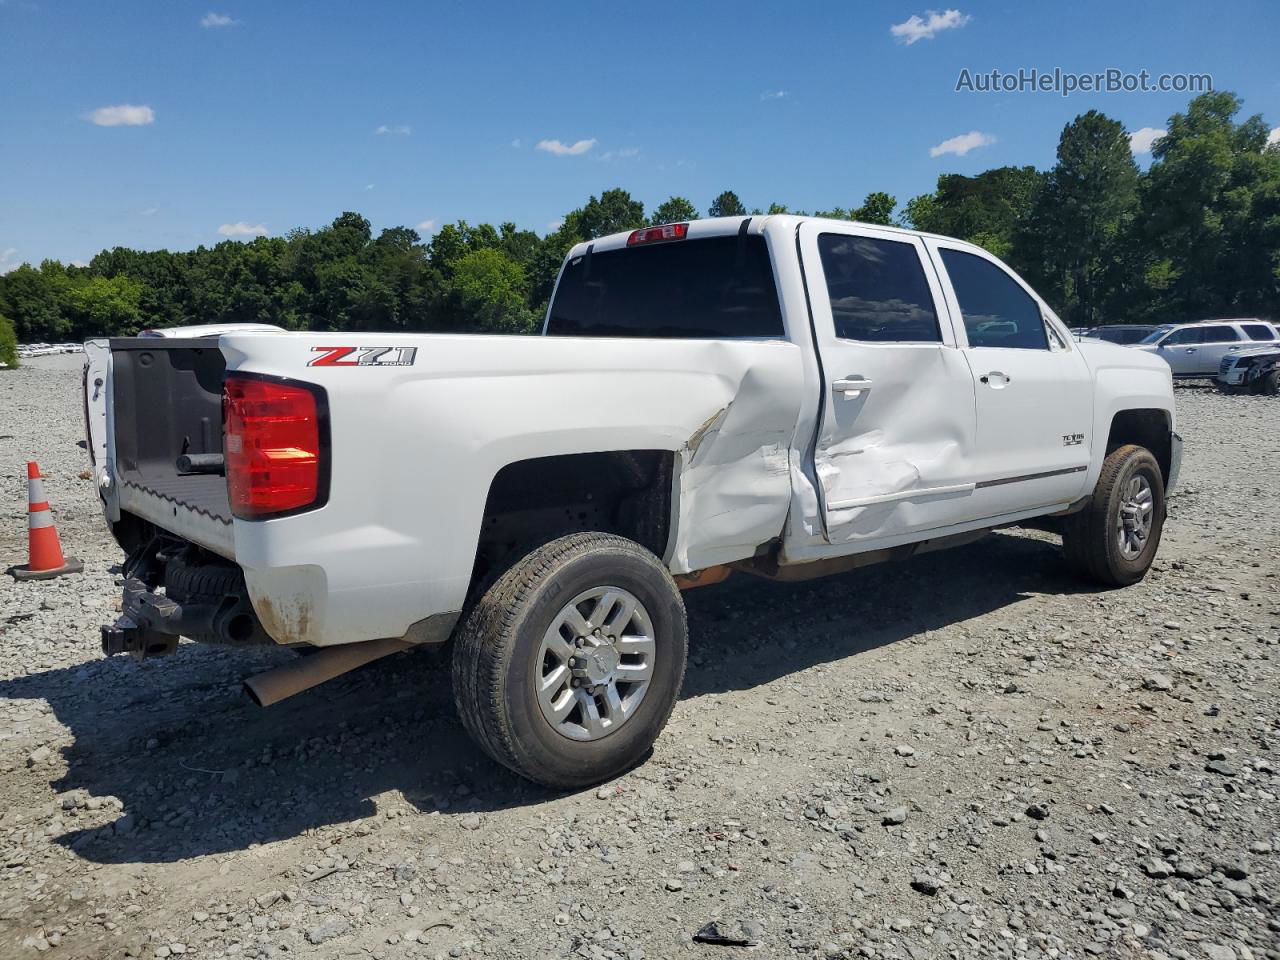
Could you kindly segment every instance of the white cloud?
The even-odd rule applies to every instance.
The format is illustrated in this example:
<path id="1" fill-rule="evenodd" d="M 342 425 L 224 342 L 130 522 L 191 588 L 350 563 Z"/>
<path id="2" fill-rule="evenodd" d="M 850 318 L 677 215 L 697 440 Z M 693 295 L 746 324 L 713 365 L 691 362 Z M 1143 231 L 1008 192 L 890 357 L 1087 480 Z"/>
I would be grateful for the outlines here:
<path id="1" fill-rule="evenodd" d="M 376 188 L 376 183 L 368 183 L 362 188 L 366 191 L 370 191 Z"/>
<path id="2" fill-rule="evenodd" d="M 572 144 L 564 144 L 559 139 L 542 140 L 537 143 L 536 148 L 557 156 L 582 155 L 591 150 L 599 142 L 594 138 L 578 140 Z"/>
<path id="3" fill-rule="evenodd" d="M 159 207 L 150 207 L 144 209 L 140 211 L 140 215 L 145 217 L 149 217 L 154 215 L 158 213 Z"/>
<path id="4" fill-rule="evenodd" d="M 421 234 L 430 233 L 434 231 L 436 227 L 436 220 L 432 218 L 420 222 L 415 226 L 415 230 Z"/>
<path id="5" fill-rule="evenodd" d="M 397 125 L 388 125 L 384 124 L 377 127 L 374 131 L 375 135 L 409 135 L 411 132 L 411 127 L 405 124 Z"/>
<path id="6" fill-rule="evenodd" d="M 771 90 L 760 93 L 760 101 L 778 100 L 783 99 L 789 96 L 789 92 L 785 90 Z"/>
<path id="7" fill-rule="evenodd" d="M 209 12 L 199 21 L 202 27 L 207 29 L 228 27 L 237 25 L 241 22 L 228 15 Z"/>
<path id="8" fill-rule="evenodd" d="M 10 272 L 20 266 L 20 261 L 15 259 L 15 255 L 18 251 L 17 248 L 10 247 L 0 251 L 0 275 Z"/>
<path id="9" fill-rule="evenodd" d="M 904 22 L 891 25 L 890 32 L 899 42 L 910 45 L 922 39 L 932 39 L 938 32 L 962 27 L 970 21 L 971 17 L 955 9 L 948 9 L 941 13 L 934 11 L 926 11 L 926 18 L 914 14 Z"/>
<path id="10" fill-rule="evenodd" d="M 264 236 L 270 233 L 264 224 L 252 225 L 240 220 L 240 222 L 223 224 L 217 228 L 217 234 L 228 237 L 249 237 Z"/>
<path id="11" fill-rule="evenodd" d="M 1271 129 L 1267 141 L 1268 146 L 1280 143 L 1280 127 Z"/>
<path id="12" fill-rule="evenodd" d="M 962 157 L 972 150 L 996 143 L 996 138 L 992 135 L 976 131 L 972 131 L 968 133 L 950 138 L 935 146 L 930 148 L 930 157 L 937 157 L 950 154 Z"/>
<path id="13" fill-rule="evenodd" d="M 1167 130 L 1149 127 L 1144 127 L 1129 135 L 1129 140 L 1131 152 L 1136 155 L 1146 154 L 1150 153 L 1155 142 L 1167 134 Z"/>
<path id="14" fill-rule="evenodd" d="M 617 150 L 609 151 L 601 155 L 599 159 L 603 161 L 610 161 L 616 159 L 629 159 L 638 156 L 640 152 L 640 148 L 636 147 L 625 147 Z"/>
<path id="15" fill-rule="evenodd" d="M 546 226 L 549 231 L 553 231 L 557 230 L 562 226 L 564 222 L 563 218 L 558 218 L 548 222 Z"/>
<path id="16" fill-rule="evenodd" d="M 89 115 L 88 119 L 96 125 L 107 127 L 145 125 L 153 123 L 155 119 L 155 112 L 150 106 L 123 104 L 98 108 Z"/>

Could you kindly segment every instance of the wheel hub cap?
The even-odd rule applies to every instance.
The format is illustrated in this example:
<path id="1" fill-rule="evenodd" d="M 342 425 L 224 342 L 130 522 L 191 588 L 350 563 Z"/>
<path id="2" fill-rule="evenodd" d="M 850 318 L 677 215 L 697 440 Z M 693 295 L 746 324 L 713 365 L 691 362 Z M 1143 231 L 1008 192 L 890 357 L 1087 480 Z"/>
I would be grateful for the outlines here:
<path id="1" fill-rule="evenodd" d="M 1150 484 L 1144 476 L 1138 475 L 1128 480 L 1121 498 L 1118 514 L 1117 545 L 1122 555 L 1127 559 L 1134 559 L 1142 553 L 1146 546 L 1151 533 L 1154 504 L 1154 500 Z"/>
<path id="2" fill-rule="evenodd" d="M 612 643 L 592 638 L 589 642 L 595 644 L 588 649 L 584 648 L 568 661 L 573 677 L 583 681 L 584 685 L 593 687 L 609 682 L 613 677 L 621 658 L 616 646 Z"/>
<path id="3" fill-rule="evenodd" d="M 535 694 L 543 716 L 559 734 L 574 740 L 596 740 L 615 732 L 633 715 L 648 690 L 653 674 L 656 647 L 652 620 L 641 602 L 631 593 L 619 587 L 605 585 L 582 592 L 562 607 L 543 637 L 534 676 Z"/>

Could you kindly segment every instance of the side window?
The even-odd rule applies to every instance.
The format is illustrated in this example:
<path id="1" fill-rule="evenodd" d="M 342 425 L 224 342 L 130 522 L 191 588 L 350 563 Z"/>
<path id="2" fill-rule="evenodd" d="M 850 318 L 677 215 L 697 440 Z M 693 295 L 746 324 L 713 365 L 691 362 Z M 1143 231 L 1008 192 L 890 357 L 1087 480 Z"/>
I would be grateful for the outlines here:
<path id="1" fill-rule="evenodd" d="M 821 234 L 818 239 L 818 247 L 826 281 L 836 337 L 849 340 L 891 342 L 941 342 L 941 336 L 934 303 L 916 246 L 911 243 L 838 234 Z"/>
<path id="2" fill-rule="evenodd" d="M 1271 341 L 1276 339 L 1276 335 L 1269 327 L 1264 324 L 1243 324 L 1242 328 L 1247 337 L 1253 341 Z"/>
<path id="3" fill-rule="evenodd" d="M 1162 344 L 1166 346 L 1182 346 L 1198 344 L 1204 342 L 1205 329 L 1197 327 L 1188 327 L 1173 332 Z"/>
<path id="4" fill-rule="evenodd" d="M 1233 327 L 1225 325 L 1204 326 L 1203 343 L 1210 343 L 1235 342 L 1240 339 L 1239 335 Z"/>
<path id="5" fill-rule="evenodd" d="M 944 248 L 940 252 L 958 301 L 971 347 L 997 347 L 1048 350 L 1045 328 L 1038 305 L 1006 272 L 985 259 L 965 252 Z"/>

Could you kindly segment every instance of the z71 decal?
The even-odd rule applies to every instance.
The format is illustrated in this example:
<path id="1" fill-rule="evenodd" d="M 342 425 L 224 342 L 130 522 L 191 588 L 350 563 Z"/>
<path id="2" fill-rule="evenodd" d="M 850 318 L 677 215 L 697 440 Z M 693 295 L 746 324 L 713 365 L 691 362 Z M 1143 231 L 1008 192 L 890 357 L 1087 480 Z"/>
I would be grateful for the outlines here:
<path id="1" fill-rule="evenodd" d="M 385 367 L 414 365 L 417 347 L 350 347 L 318 346 L 312 348 L 312 352 L 322 354 L 307 362 L 309 367 L 318 367 L 381 366 Z"/>

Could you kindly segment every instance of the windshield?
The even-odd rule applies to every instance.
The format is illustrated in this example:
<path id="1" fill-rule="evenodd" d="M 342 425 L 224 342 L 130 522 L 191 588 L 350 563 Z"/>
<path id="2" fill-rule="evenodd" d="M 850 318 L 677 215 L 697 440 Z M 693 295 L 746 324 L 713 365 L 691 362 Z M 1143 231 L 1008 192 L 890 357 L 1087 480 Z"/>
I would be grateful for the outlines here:
<path id="1" fill-rule="evenodd" d="M 1171 327 L 1162 327 L 1155 330 L 1139 341 L 1140 344 L 1153 344 L 1159 341 L 1170 331 Z"/>

